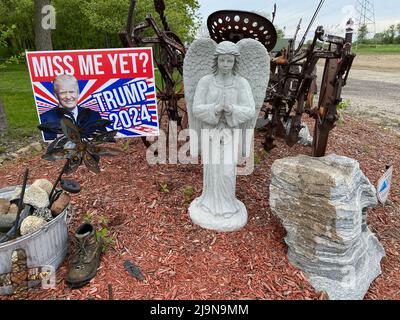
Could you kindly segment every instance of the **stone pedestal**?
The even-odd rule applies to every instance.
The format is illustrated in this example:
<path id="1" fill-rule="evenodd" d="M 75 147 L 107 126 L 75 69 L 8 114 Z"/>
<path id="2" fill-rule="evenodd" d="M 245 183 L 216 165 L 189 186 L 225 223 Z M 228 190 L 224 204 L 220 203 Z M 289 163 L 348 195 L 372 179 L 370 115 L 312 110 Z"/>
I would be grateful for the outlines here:
<path id="1" fill-rule="evenodd" d="M 195 199 L 191 204 L 189 208 L 189 215 L 194 224 L 198 225 L 206 229 L 222 232 L 230 232 L 237 231 L 241 229 L 247 224 L 248 216 L 247 211 L 245 205 L 241 202 L 237 200 L 240 204 L 240 210 L 234 214 L 230 215 L 224 215 L 219 216 L 209 212 L 204 209 L 198 205 L 198 199 Z"/>
<path id="2" fill-rule="evenodd" d="M 291 263 L 304 271 L 310 282 L 317 291 L 326 291 L 332 300 L 343 299 L 362 299 L 368 290 L 371 283 L 381 272 L 380 262 L 384 254 L 384 249 L 367 225 L 367 210 L 377 205 L 376 190 L 361 171 L 357 161 L 344 157 L 332 155 L 321 158 L 314 158 L 306 156 L 300 156 L 278 160 L 273 164 L 270 188 L 270 206 L 273 213 L 279 217 L 287 232 L 285 239 L 288 246 L 288 258 Z"/>

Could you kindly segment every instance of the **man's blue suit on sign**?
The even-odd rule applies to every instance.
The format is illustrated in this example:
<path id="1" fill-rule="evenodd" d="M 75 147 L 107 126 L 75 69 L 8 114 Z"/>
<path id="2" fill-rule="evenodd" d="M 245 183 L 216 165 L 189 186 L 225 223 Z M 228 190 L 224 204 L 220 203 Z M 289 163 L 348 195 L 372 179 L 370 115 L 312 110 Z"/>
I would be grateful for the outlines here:
<path id="1" fill-rule="evenodd" d="M 61 132 L 61 125 L 60 121 L 63 117 L 65 115 L 75 120 L 77 126 L 84 129 L 80 131 L 89 138 L 96 126 L 95 124 L 93 128 L 89 125 L 96 122 L 102 118 L 99 113 L 90 109 L 78 106 L 79 96 L 79 85 L 77 79 L 71 75 L 63 74 L 56 77 L 53 82 L 53 88 L 54 94 L 60 104 L 58 106 L 46 112 L 40 116 L 41 124 L 48 123 L 47 130 L 43 130 L 44 137 L 45 141 L 57 139 L 57 132 Z"/>
<path id="2" fill-rule="evenodd" d="M 79 127 L 87 126 L 89 123 L 93 123 L 101 119 L 101 117 L 99 113 L 88 108 L 84 108 L 80 106 L 77 107 L 78 113 L 77 117 L 76 122 Z M 60 106 L 58 106 L 44 113 L 40 117 L 42 125 L 47 122 L 58 123 L 61 130 L 60 120 L 67 110 L 63 109 L 62 111 Z M 57 134 L 52 132 L 44 131 L 44 140 L 53 140 L 57 138 Z"/>

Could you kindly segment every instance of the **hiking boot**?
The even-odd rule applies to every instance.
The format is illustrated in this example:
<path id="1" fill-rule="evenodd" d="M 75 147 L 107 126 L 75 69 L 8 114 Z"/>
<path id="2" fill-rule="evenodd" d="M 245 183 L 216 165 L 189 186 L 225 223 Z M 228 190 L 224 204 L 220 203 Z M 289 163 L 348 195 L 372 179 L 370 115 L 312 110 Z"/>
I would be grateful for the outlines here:
<path id="1" fill-rule="evenodd" d="M 92 224 L 85 223 L 78 228 L 73 239 L 75 248 L 73 257 L 72 256 L 66 281 L 71 288 L 79 288 L 87 284 L 96 275 L 100 262 L 100 257 L 102 250 L 103 242 L 102 238 L 96 239 L 96 234 Z"/>

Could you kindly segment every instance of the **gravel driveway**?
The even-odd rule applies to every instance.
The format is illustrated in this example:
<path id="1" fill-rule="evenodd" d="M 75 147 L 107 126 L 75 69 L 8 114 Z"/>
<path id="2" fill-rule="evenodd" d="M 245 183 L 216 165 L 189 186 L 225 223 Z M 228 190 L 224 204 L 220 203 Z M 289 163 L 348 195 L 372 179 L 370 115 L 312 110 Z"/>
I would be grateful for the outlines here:
<path id="1" fill-rule="evenodd" d="M 384 68 L 385 71 L 378 71 L 379 65 L 374 68 L 372 64 L 369 69 L 364 69 L 363 66 L 358 66 L 357 62 L 350 72 L 347 86 L 343 88 L 342 97 L 344 101 L 349 100 L 351 105 L 345 110 L 346 113 L 368 118 L 370 120 L 384 127 L 391 128 L 400 134 L 400 71 L 396 65 L 393 65 L 394 69 L 390 72 L 388 68 Z M 321 79 L 322 77 L 323 66 L 318 66 L 318 78 Z M 398 58 L 400 64 L 400 54 Z"/>

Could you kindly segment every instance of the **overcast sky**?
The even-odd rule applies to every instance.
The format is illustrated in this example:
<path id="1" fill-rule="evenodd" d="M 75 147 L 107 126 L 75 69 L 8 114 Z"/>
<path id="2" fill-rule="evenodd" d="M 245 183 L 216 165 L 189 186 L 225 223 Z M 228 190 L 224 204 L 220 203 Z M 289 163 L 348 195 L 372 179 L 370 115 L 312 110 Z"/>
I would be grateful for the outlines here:
<path id="1" fill-rule="evenodd" d="M 307 27 L 320 0 L 304 0 L 300 1 L 286 0 L 251 0 L 247 1 L 239 0 L 224 0 L 220 1 L 212 0 L 199 0 L 200 6 L 200 13 L 205 23 L 209 15 L 214 11 L 227 9 L 231 10 L 234 9 L 248 11 L 255 11 L 272 14 L 274 2 L 277 4 L 277 14 L 275 20 L 275 24 L 281 28 L 286 27 L 286 36 L 293 35 L 300 18 L 303 18 L 302 28 L 299 33 L 302 34 Z M 313 30 L 319 25 L 324 25 L 327 31 L 339 30 L 344 29 L 345 22 L 351 15 L 355 20 L 357 16 L 355 8 L 358 0 L 326 0 L 312 29 Z M 395 24 L 400 23 L 400 0 L 387 0 L 385 1 L 371 1 L 375 3 L 375 16 L 377 32 L 381 32 L 391 24 Z"/>

